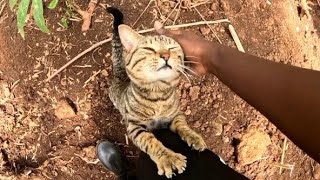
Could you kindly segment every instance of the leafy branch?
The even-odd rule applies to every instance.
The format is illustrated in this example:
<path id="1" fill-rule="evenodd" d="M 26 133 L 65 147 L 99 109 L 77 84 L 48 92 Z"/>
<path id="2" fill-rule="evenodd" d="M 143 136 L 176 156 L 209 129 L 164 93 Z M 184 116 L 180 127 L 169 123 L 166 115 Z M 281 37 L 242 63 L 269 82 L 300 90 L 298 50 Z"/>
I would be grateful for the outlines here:
<path id="1" fill-rule="evenodd" d="M 18 3 L 18 0 L 9 0 L 9 5 L 11 10 L 13 10 L 15 6 L 18 6 L 17 15 L 17 21 L 18 33 L 22 36 L 23 40 L 25 37 L 25 33 L 24 28 L 27 22 L 28 18 L 28 10 L 30 9 L 29 13 L 33 18 L 36 24 L 42 32 L 46 33 L 50 32 L 45 22 L 45 19 L 43 13 L 43 1 L 41 0 L 20 0 Z M 60 0 L 52 0 L 48 6 L 49 9 L 54 9 L 57 5 L 59 1 Z"/>

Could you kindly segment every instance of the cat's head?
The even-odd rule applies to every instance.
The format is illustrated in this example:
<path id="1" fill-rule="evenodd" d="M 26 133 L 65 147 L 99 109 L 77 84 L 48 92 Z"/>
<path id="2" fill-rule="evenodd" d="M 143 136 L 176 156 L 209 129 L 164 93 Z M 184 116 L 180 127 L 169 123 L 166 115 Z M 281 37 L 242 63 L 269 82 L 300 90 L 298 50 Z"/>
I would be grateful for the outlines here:
<path id="1" fill-rule="evenodd" d="M 124 25 L 121 25 L 118 27 L 120 39 L 123 46 L 127 52 L 127 56 L 125 59 L 125 64 L 127 73 L 132 82 L 150 84 L 154 82 L 161 82 L 166 83 L 172 86 L 176 85 L 179 81 L 183 67 L 183 60 L 184 56 L 183 51 L 180 45 L 174 40 L 172 38 L 161 35 L 149 36 L 143 36 L 139 34 L 128 26 Z"/>

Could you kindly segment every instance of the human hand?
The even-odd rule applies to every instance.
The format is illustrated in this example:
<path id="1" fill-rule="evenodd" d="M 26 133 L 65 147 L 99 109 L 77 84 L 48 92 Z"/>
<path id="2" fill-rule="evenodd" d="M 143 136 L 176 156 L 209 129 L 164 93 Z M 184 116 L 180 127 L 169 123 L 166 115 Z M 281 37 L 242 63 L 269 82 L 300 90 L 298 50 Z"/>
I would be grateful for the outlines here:
<path id="1" fill-rule="evenodd" d="M 210 67 L 207 62 L 206 53 L 210 48 L 213 49 L 210 46 L 211 43 L 207 41 L 203 38 L 193 33 L 185 31 L 177 30 L 166 30 L 163 26 L 159 21 L 154 22 L 154 27 L 157 32 L 158 33 L 172 38 L 178 42 L 181 46 L 185 54 L 185 64 L 189 64 L 190 66 L 195 72 L 198 76 L 208 73 L 208 67 Z"/>

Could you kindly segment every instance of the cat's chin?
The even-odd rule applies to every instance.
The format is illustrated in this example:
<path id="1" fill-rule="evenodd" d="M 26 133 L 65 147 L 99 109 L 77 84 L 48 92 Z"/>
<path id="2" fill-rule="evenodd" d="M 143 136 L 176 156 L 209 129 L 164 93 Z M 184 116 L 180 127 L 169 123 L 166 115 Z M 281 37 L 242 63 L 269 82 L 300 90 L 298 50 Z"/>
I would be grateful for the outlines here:
<path id="1" fill-rule="evenodd" d="M 179 75 L 178 72 L 175 71 L 175 70 L 168 68 L 163 68 L 156 72 L 156 76 L 155 77 L 159 80 L 170 81 L 174 79 Z"/>

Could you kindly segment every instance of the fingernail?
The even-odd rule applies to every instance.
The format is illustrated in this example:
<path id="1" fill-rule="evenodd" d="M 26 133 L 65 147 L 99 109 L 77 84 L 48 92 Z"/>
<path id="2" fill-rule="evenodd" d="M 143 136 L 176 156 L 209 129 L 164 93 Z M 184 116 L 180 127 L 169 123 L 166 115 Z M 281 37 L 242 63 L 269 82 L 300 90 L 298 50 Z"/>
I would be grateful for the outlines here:
<path id="1" fill-rule="evenodd" d="M 165 30 L 164 29 L 162 23 L 158 21 L 155 21 L 154 26 L 155 30 L 160 34 L 163 34 Z"/>

